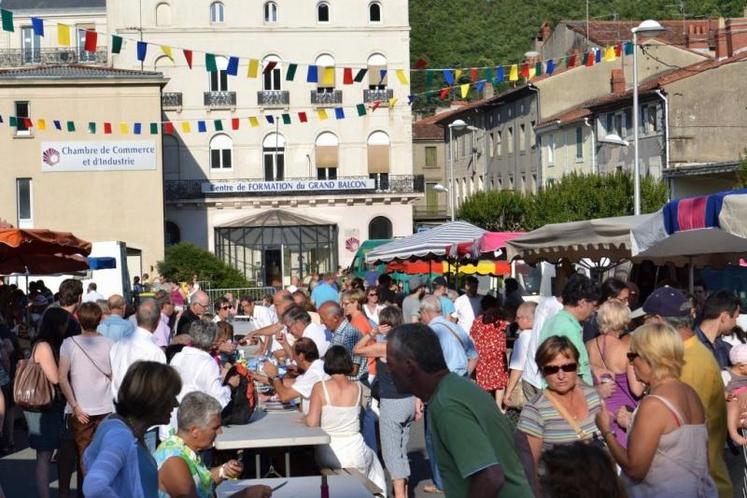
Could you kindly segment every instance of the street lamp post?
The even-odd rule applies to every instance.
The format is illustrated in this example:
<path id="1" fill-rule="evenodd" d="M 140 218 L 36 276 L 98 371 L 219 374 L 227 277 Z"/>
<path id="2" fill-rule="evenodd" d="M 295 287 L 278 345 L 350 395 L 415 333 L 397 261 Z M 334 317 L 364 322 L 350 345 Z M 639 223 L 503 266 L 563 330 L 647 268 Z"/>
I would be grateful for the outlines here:
<path id="1" fill-rule="evenodd" d="M 637 57 L 638 45 L 637 41 L 639 33 L 643 35 L 653 36 L 661 33 L 666 30 L 655 20 L 645 20 L 637 27 L 632 29 L 633 39 L 633 111 L 634 145 L 634 215 L 641 215 L 640 182 L 639 145 L 639 115 L 638 102 L 639 98 L 638 91 L 638 74 Z"/>
<path id="2" fill-rule="evenodd" d="M 453 136 L 453 130 L 462 131 L 460 130 L 468 129 L 474 132 L 478 130 L 478 128 L 469 125 L 464 121 L 460 119 L 457 119 L 448 125 L 449 131 L 449 182 L 448 189 L 450 204 L 450 215 L 451 221 L 455 221 L 455 207 L 456 201 L 454 196 L 456 189 L 454 177 L 454 159 Z"/>

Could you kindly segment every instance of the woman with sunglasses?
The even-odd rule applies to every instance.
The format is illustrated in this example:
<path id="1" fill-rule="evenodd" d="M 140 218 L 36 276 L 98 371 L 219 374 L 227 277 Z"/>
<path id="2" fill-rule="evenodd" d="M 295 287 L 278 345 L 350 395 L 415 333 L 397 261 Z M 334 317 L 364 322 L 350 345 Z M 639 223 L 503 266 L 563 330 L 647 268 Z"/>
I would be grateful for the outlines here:
<path id="1" fill-rule="evenodd" d="M 363 306 L 363 310 L 368 319 L 376 325 L 379 325 L 379 313 L 384 307 L 379 302 L 379 288 L 372 286 L 366 290 L 366 300 Z"/>
<path id="2" fill-rule="evenodd" d="M 580 440 L 589 442 L 593 439 L 599 437 L 594 420 L 603 405 L 595 389 L 581 381 L 577 374 L 579 357 L 579 352 L 568 338 L 563 336 L 551 336 L 540 345 L 535 356 L 535 360 L 547 386 L 545 390 L 523 407 L 517 428 L 526 435 L 536 465 L 539 461 L 542 452 L 556 445 L 570 444 Z"/>
<path id="3" fill-rule="evenodd" d="M 617 440 L 611 428 L 609 411 L 603 407 L 596 418 L 597 425 L 608 445 L 610 453 L 622 470 L 622 477 L 630 497 L 641 498 L 695 497 L 702 498 L 714 498 L 718 496 L 715 484 L 708 471 L 708 433 L 705 423 L 705 409 L 694 389 L 679 380 L 684 362 L 684 347 L 680 335 L 667 324 L 651 323 L 639 328 L 633 333 L 628 358 L 639 380 L 648 386 L 649 391 L 634 413 L 628 433 L 628 448 L 623 447 Z"/>

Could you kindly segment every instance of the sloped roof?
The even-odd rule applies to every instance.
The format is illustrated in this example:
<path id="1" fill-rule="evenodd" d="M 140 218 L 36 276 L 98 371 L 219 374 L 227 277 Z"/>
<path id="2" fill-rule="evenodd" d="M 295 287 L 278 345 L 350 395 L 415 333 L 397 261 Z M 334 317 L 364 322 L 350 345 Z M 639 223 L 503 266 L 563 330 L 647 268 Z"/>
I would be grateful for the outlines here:
<path id="1" fill-rule="evenodd" d="M 333 223 L 315 218 L 279 209 L 270 209 L 261 213 L 218 226 L 218 228 L 230 228 L 241 227 L 252 228 L 285 227 L 332 225 Z"/>
<path id="2" fill-rule="evenodd" d="M 0 0 L 0 8 L 11 10 L 52 10 L 75 9 L 106 9 L 106 0 Z"/>
<path id="3" fill-rule="evenodd" d="M 118 69 L 107 67 L 78 64 L 61 64 L 59 65 L 43 65 L 6 69 L 0 69 L 0 80 L 47 79 L 53 80 L 76 79 L 89 79 L 93 80 L 108 79 L 163 79 L 163 74 L 158 72 Z"/>
<path id="4" fill-rule="evenodd" d="M 608 46 L 633 39 L 631 30 L 640 24 L 641 20 L 622 20 L 620 21 L 590 21 L 588 26 L 589 40 L 600 46 Z M 687 20 L 683 26 L 683 20 L 666 20 L 658 22 L 668 30 L 656 37 L 670 45 L 687 46 L 687 30 L 689 26 L 697 26 L 704 29 L 707 35 L 710 25 L 710 20 Z M 568 28 L 586 37 L 587 27 L 586 21 L 560 21 L 568 27 Z"/>
<path id="5" fill-rule="evenodd" d="M 414 122 L 412 126 L 413 139 L 430 140 L 444 140 L 444 128 L 436 124 L 436 120 L 440 118 L 440 114 L 434 114 L 436 115 L 429 116 Z M 447 113 L 451 111 L 443 111 Z"/>

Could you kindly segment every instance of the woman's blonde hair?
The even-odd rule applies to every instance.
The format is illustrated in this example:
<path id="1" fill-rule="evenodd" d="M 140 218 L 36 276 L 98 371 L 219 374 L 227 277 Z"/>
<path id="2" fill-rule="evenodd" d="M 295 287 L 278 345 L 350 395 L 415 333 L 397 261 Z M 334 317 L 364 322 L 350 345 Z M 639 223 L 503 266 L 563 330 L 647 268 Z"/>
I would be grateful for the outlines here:
<path id="1" fill-rule="evenodd" d="M 616 332 L 623 331 L 630 321 L 630 310 L 627 305 L 615 300 L 608 300 L 602 304 L 599 308 L 597 316 L 597 322 L 600 332 Z"/>
<path id="2" fill-rule="evenodd" d="M 631 334 L 631 351 L 636 353 L 652 367 L 654 379 L 659 380 L 667 378 L 679 378 L 684 364 L 684 347 L 683 342 L 678 332 L 668 324 L 658 323 L 649 323 L 638 328 Z"/>
<path id="3" fill-rule="evenodd" d="M 354 302 L 358 304 L 357 308 L 361 309 L 366 302 L 366 295 L 364 291 L 357 288 L 353 288 L 342 292 L 342 297 L 346 297 L 352 302 Z"/>

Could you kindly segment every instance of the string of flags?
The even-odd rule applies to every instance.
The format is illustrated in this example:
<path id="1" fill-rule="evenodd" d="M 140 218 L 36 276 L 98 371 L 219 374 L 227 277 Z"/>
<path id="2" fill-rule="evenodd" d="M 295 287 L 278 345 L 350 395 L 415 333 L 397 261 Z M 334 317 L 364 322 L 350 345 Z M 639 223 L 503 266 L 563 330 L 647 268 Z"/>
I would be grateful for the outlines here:
<path id="1" fill-rule="evenodd" d="M 144 122 L 122 122 L 69 120 L 7 116 L 7 124 L 12 129 L 67 132 L 71 133 L 84 130 L 88 133 L 109 135 L 117 132 L 121 135 L 172 135 L 177 132 L 181 134 L 217 132 L 232 130 L 239 130 L 243 127 L 257 128 L 263 125 L 273 126 L 309 123 L 313 119 L 321 122 L 328 120 L 343 120 L 356 117 L 361 118 L 373 113 L 380 108 L 394 109 L 398 101 L 397 97 L 387 101 L 375 101 L 368 107 L 362 103 L 349 107 L 320 108 L 312 111 L 300 111 L 291 113 L 269 114 L 223 119 L 193 119 Z M 6 123 L 4 117 L 0 114 L 0 126 Z"/>

